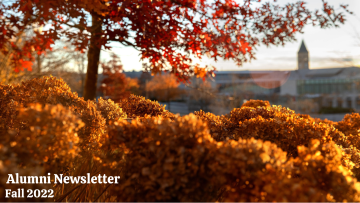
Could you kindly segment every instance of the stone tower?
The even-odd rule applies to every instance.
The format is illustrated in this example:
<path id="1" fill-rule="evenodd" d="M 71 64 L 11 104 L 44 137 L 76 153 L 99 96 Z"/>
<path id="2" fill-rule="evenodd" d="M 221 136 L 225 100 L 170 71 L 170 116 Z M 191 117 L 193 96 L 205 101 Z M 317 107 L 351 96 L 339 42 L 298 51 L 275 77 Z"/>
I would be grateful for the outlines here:
<path id="1" fill-rule="evenodd" d="M 298 52 L 298 70 L 305 69 L 309 69 L 309 53 L 305 45 L 304 41 L 303 39 L 300 47 L 300 48 Z"/>

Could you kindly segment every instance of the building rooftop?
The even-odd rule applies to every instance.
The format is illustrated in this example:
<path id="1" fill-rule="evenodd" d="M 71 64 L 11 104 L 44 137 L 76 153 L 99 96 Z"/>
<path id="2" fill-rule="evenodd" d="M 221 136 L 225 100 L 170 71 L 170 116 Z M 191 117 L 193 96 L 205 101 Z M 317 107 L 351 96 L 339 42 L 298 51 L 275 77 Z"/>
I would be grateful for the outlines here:
<path id="1" fill-rule="evenodd" d="M 305 75 L 310 78 L 325 77 L 330 77 L 335 76 L 341 74 L 341 72 L 345 69 L 343 68 L 333 68 L 331 69 L 316 69 L 309 71 L 309 73 Z"/>
<path id="2" fill-rule="evenodd" d="M 310 69 L 287 71 L 240 71 L 219 71 L 215 72 L 216 74 L 215 80 L 214 82 L 218 84 L 244 83 L 252 81 L 257 82 L 269 82 L 273 81 L 296 80 L 300 80 L 323 79 L 332 79 L 330 78 L 339 79 L 348 79 L 346 78 L 355 79 L 360 79 L 360 67 L 343 67 L 341 68 L 337 68 L 315 69 Z"/>
<path id="3" fill-rule="evenodd" d="M 143 72 L 144 71 L 124 71 L 123 73 L 127 76 L 125 77 L 134 78 L 139 78 Z"/>
<path id="4" fill-rule="evenodd" d="M 309 79 L 329 79 L 333 78 L 342 79 L 348 79 L 346 78 L 353 79 L 360 79 L 360 68 L 358 67 L 344 67 L 342 68 L 334 68 L 320 69 L 316 69 L 302 70 L 292 71 L 292 79 L 300 79 L 304 80 Z"/>

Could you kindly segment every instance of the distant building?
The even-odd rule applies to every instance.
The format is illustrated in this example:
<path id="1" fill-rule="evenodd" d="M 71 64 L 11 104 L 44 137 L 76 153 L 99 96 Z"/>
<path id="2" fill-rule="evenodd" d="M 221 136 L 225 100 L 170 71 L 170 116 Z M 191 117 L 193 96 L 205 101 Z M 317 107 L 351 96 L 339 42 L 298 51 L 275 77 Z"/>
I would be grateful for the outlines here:
<path id="1" fill-rule="evenodd" d="M 298 70 L 302 70 L 304 69 L 308 70 L 309 68 L 309 53 L 307 49 L 303 40 L 302 41 L 300 48 L 298 52 Z"/>
<path id="2" fill-rule="evenodd" d="M 309 64 L 309 53 L 303 40 L 298 53 L 298 69 L 293 71 L 220 71 L 216 72 L 216 76 L 212 86 L 219 88 L 221 94 L 240 94 L 265 95 L 277 94 L 281 96 L 289 96 L 307 98 L 321 98 L 321 106 L 352 108 L 360 111 L 360 67 L 354 67 L 333 68 L 321 69 L 310 69 Z"/>
<path id="3" fill-rule="evenodd" d="M 303 40 L 297 54 L 298 69 L 291 71 L 218 71 L 215 78 L 207 81 L 211 82 L 213 88 L 217 89 L 219 94 L 231 96 L 238 95 L 244 95 L 250 99 L 269 98 L 274 95 L 278 96 L 278 101 L 282 101 L 279 103 L 286 103 L 287 99 L 297 100 L 307 98 L 315 98 L 321 102 L 320 106 L 351 108 L 360 111 L 360 67 L 354 67 L 333 68 L 321 69 L 310 69 L 309 60 L 309 52 Z M 132 71 L 128 72 L 124 72 L 127 77 L 134 78 L 138 78 L 140 85 L 143 85 L 153 77 L 150 73 L 139 71 Z M 197 78 L 193 78 L 194 81 L 189 85 L 180 84 L 179 88 L 188 89 L 202 79 Z M 98 80 L 99 82 L 103 79 L 103 75 L 99 74 Z"/>

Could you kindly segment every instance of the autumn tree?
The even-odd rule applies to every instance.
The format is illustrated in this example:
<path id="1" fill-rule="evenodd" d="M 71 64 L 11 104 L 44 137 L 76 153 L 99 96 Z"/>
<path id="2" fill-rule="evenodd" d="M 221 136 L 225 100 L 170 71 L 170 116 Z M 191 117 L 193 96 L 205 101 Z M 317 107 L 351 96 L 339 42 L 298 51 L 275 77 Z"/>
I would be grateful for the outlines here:
<path id="1" fill-rule="evenodd" d="M 17 83 L 19 82 L 19 78 L 21 78 L 27 73 L 25 72 L 16 72 L 15 73 L 14 68 L 10 62 L 10 57 L 5 57 L 7 56 L 1 53 L 0 54 L 0 83 L 9 84 Z M 7 46 L 8 51 L 11 52 L 12 47 L 11 46 Z M 17 41 L 18 46 L 20 46 L 21 40 L 15 40 L 13 41 Z M 29 67 L 30 71 L 31 69 L 31 64 Z"/>
<path id="2" fill-rule="evenodd" d="M 33 68 L 34 72 L 41 76 L 41 72 L 49 72 L 61 69 L 74 60 L 78 59 L 76 58 L 81 58 L 80 53 L 74 53 L 74 51 L 70 48 L 66 46 L 66 42 L 64 43 L 60 42 L 60 43 L 55 46 L 54 46 L 52 50 L 48 50 L 43 53 L 39 53 L 35 52 L 33 53 L 35 60 L 33 64 Z"/>
<path id="3" fill-rule="evenodd" d="M 32 71 L 33 62 L 35 59 L 35 54 L 40 55 L 44 54 L 46 50 L 52 50 L 51 45 L 54 41 L 54 38 L 49 36 L 42 32 L 44 24 L 39 24 L 38 21 L 40 17 L 34 18 L 34 16 L 29 15 L 25 16 L 21 15 L 23 13 L 16 13 L 16 3 L 4 0 L 0 2 L 0 69 L 6 69 L 11 66 L 15 73 L 25 70 Z M 26 8 L 22 7 L 24 9 L 32 8 L 28 6 Z M 5 71 L 9 74 L 10 74 L 10 71 Z"/>
<path id="4" fill-rule="evenodd" d="M 192 57 L 201 58 L 205 55 L 216 60 L 220 58 L 233 60 L 239 65 L 255 58 L 254 48 L 260 44 L 271 45 L 282 45 L 287 42 L 294 41 L 297 33 L 302 32 L 305 25 L 310 24 L 324 28 L 335 26 L 345 22 L 345 14 L 341 12 L 335 12 L 335 8 L 324 0 L 322 10 L 310 11 L 303 1 L 282 5 L 272 2 L 257 0 L 245 0 L 237 2 L 232 0 L 196 1 L 190 0 L 62 0 L 14 0 L 8 2 L 4 1 L 0 2 L 0 51 L 7 54 L 4 44 L 20 33 L 27 27 L 36 24 L 46 27 L 42 33 L 37 33 L 35 37 L 29 40 L 25 46 L 14 53 L 12 62 L 21 66 L 18 59 L 22 54 L 27 54 L 33 46 L 37 49 L 49 48 L 51 43 L 61 38 L 65 38 L 82 51 L 88 49 L 88 60 L 84 99 L 94 99 L 96 91 L 96 85 L 101 48 L 110 49 L 109 42 L 118 42 L 123 45 L 132 47 L 140 52 L 141 59 L 150 62 L 150 71 L 155 72 L 167 71 L 175 74 L 180 81 L 188 80 L 190 76 L 194 74 L 193 68 L 197 65 L 192 62 Z M 204 67 L 208 74 L 213 72 L 215 67 Z M 339 5 L 348 12 L 347 5 Z"/>
<path id="5" fill-rule="evenodd" d="M 24 54 L 19 56 L 15 54 L 17 50 L 23 48 L 28 40 L 30 35 L 33 30 L 28 28 L 20 33 L 15 37 L 15 36 L 7 42 L 1 45 L 3 50 L 0 54 L 0 82 L 4 82 L 6 84 L 11 84 L 19 82 L 26 74 L 26 72 L 19 72 L 20 68 L 19 69 L 19 64 L 21 64 L 21 70 L 25 70 L 32 71 L 32 64 L 29 60 L 32 58 L 32 53 L 25 55 Z M 16 63 L 14 63 L 14 58 L 16 58 Z"/>
<path id="6" fill-rule="evenodd" d="M 179 84 L 176 79 L 176 77 L 172 74 L 156 74 L 146 85 L 146 91 L 149 91 L 157 100 L 162 101 L 166 101 L 168 104 L 168 109 L 170 112 L 171 108 L 170 101 L 180 96 L 183 92 L 183 91 L 178 88 Z"/>
<path id="7" fill-rule="evenodd" d="M 127 78 L 123 71 L 123 66 L 120 59 L 116 54 L 112 53 L 111 58 L 108 62 L 100 64 L 103 70 L 104 79 L 101 82 L 100 90 L 104 95 L 106 97 L 111 99 L 116 102 L 118 102 L 123 99 L 128 98 L 132 90 L 133 92 L 135 88 L 139 87 L 137 79 Z"/>
<path id="8" fill-rule="evenodd" d="M 40 65 L 39 61 L 44 59 L 46 54 L 53 53 L 54 50 L 50 49 L 47 49 L 47 53 L 40 50 L 45 50 L 43 46 L 47 46 L 43 44 L 38 44 L 36 49 L 34 46 L 28 47 L 29 43 L 28 43 L 38 32 L 42 33 L 42 26 L 34 24 L 30 26 L 25 28 L 10 40 L 3 44 L 3 52 L 0 52 L 0 81 L 6 84 L 15 84 L 28 79 L 31 79 L 37 77 L 44 76 L 39 74 L 41 65 Z M 30 49 L 32 50 L 25 54 L 16 53 L 23 49 Z M 47 65 L 46 67 L 53 70 L 54 66 Z M 58 51 L 55 51 L 54 55 L 59 55 Z M 33 64 L 31 60 L 37 61 Z M 61 63 L 66 62 L 63 59 Z M 34 67 L 36 71 L 32 71 Z"/>

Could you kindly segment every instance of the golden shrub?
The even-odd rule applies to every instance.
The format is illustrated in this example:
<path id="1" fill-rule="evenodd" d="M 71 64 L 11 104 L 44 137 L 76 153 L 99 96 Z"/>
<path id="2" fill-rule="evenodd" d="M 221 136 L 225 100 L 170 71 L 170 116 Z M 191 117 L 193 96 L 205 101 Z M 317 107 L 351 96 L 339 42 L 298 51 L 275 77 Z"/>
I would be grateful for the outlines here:
<path id="1" fill-rule="evenodd" d="M 18 113 L 17 107 L 21 105 L 26 106 L 31 103 L 39 103 L 43 105 L 48 104 L 61 104 L 66 107 L 71 107 L 74 114 L 79 116 L 80 119 L 85 123 L 84 127 L 79 130 L 78 134 L 81 139 L 80 144 L 83 149 L 95 149 L 101 143 L 100 140 L 105 131 L 106 120 L 113 120 L 126 117 L 126 114 L 122 112 L 120 108 L 112 102 L 103 100 L 99 100 L 99 104 L 93 101 L 84 101 L 84 99 L 79 97 L 76 93 L 72 93 L 69 87 L 62 79 L 58 79 L 54 77 L 44 77 L 39 79 L 35 79 L 23 82 L 19 85 L 0 85 L 0 91 L 3 95 L 0 99 L 0 132 L 20 125 L 15 118 Z"/>
<path id="2" fill-rule="evenodd" d="M 127 115 L 130 118 L 142 117 L 151 116 L 151 117 L 158 116 L 165 118 L 169 118 L 173 119 L 175 115 L 169 111 L 165 110 L 165 106 L 161 105 L 157 102 L 149 100 L 144 97 L 131 94 L 129 98 L 120 101 L 119 105 L 122 109 Z"/>
<path id="3" fill-rule="evenodd" d="M 298 146 L 298 157 L 287 159 L 286 154 L 274 144 L 252 139 L 246 140 L 230 141 L 220 144 L 221 146 L 212 156 L 221 163 L 216 171 L 217 177 L 228 180 L 225 185 L 226 190 L 218 201 L 244 202 L 261 201 L 275 201 L 306 202 L 313 201 L 317 202 L 328 201 L 359 201 L 360 186 L 356 179 L 351 176 L 347 169 L 343 167 L 341 162 L 342 156 L 342 151 L 333 143 L 321 145 L 319 140 L 311 140 L 309 148 L 302 146 Z"/>
<path id="4" fill-rule="evenodd" d="M 97 110 L 100 111 L 102 116 L 106 119 L 106 123 L 109 124 L 109 122 L 113 122 L 118 121 L 121 119 L 127 118 L 127 116 L 125 112 L 119 107 L 119 104 L 115 103 L 111 100 L 110 99 L 106 100 L 99 98 L 99 99 L 96 105 L 97 105 Z"/>
<path id="5" fill-rule="evenodd" d="M 351 113 L 353 114 L 348 114 L 344 116 L 343 120 L 338 122 L 334 124 L 334 127 L 345 134 L 348 139 L 350 140 L 352 145 L 358 148 L 360 148 L 360 115 L 357 113 Z"/>
<path id="6" fill-rule="evenodd" d="M 333 126 L 344 134 L 349 142 L 351 146 L 347 149 L 344 152 L 354 160 L 356 159 L 358 161 L 353 161 L 357 166 L 357 168 L 354 168 L 353 171 L 355 175 L 359 180 L 360 178 L 360 163 L 358 155 L 360 147 L 360 134 L 359 136 L 360 130 L 360 115 L 357 113 L 351 113 L 353 114 L 348 114 L 344 116 L 343 120 L 338 122 L 334 122 Z"/>
<path id="7" fill-rule="evenodd" d="M 241 108 L 244 107 L 251 107 L 255 108 L 260 107 L 269 107 L 271 106 L 269 102 L 270 101 L 256 100 L 250 100 L 246 102 L 241 106 Z"/>
<path id="8" fill-rule="evenodd" d="M 265 186 L 271 182 L 279 182 L 290 172 L 284 168 L 287 159 L 286 152 L 284 152 L 274 144 L 251 138 L 252 139 L 239 139 L 238 141 L 230 140 L 226 142 L 219 142 L 216 149 L 209 155 L 213 158 L 208 167 L 213 169 L 217 175 L 213 178 L 223 186 L 221 189 L 221 195 L 217 201 L 247 202 L 254 201 L 262 201 L 261 196 Z M 278 193 L 279 191 L 274 190 L 273 193 Z M 273 178 L 262 178 L 271 176 Z"/>
<path id="9" fill-rule="evenodd" d="M 237 125 L 233 132 L 235 139 L 242 138 L 248 138 L 253 137 L 257 139 L 267 140 L 277 144 L 282 149 L 287 152 L 288 152 L 289 156 L 297 156 L 297 146 L 302 145 L 308 146 L 310 139 L 320 139 L 325 142 L 328 142 L 332 140 L 332 134 L 339 133 L 334 129 L 329 129 L 328 125 L 318 124 L 309 119 L 299 118 L 292 110 L 280 107 L 281 106 L 269 107 L 251 108 L 247 107 L 239 109 L 235 109 L 230 112 L 230 118 L 232 122 Z"/>
<path id="10" fill-rule="evenodd" d="M 359 179 L 360 154 L 358 149 L 357 132 L 359 116 L 355 114 L 347 116 L 342 122 L 323 121 L 306 115 L 297 114 L 293 111 L 279 106 L 271 106 L 265 101 L 249 101 L 240 108 L 232 110 L 229 115 L 219 116 L 201 111 L 182 117 L 174 115 L 158 103 L 133 95 L 117 104 L 110 100 L 85 101 L 70 90 L 64 82 L 53 77 L 44 77 L 13 86 L 0 85 L 0 159 L 0 196 L 5 186 L 16 189 L 15 185 L 4 185 L 6 174 L 18 172 L 22 174 L 42 175 L 48 172 L 62 172 L 68 175 L 102 174 L 122 176 L 119 185 L 57 185 L 53 187 L 56 195 L 55 201 L 175 201 L 346 201 L 359 201 L 359 183 L 352 176 L 350 168 Z M 24 188 L 40 187 L 40 185 L 28 185 Z M 127 117 L 132 118 L 132 123 L 122 119 Z M 45 188 L 51 186 L 41 185 Z"/>
<path id="11" fill-rule="evenodd" d="M 24 176 L 28 175 L 35 176 L 45 176 L 49 173 L 59 173 L 63 171 L 65 167 L 69 166 L 77 155 L 79 151 L 77 144 L 79 140 L 76 132 L 83 124 L 80 119 L 73 115 L 71 111 L 60 105 L 53 106 L 51 105 L 46 105 L 43 107 L 39 104 L 29 104 L 28 108 L 19 108 L 19 113 L 16 119 L 23 126 L 14 126 L 15 128 L 11 129 L 0 137 L 0 174 L 1 180 L 0 187 L 1 189 L 0 198 L 6 197 L 4 193 L 5 189 L 11 189 L 16 190 L 17 188 L 36 189 L 51 188 L 51 185 L 41 184 L 37 185 L 31 184 L 5 184 L 9 174 L 19 173 L 19 175 Z M 21 199 L 24 201 L 34 201 L 34 199 Z M 13 200 L 19 201 L 20 199 L 6 199 L 6 201 Z M 42 201 L 47 200 L 38 198 L 36 201 Z M 0 201 L 5 201 L 5 199 L 0 199 Z"/>
<path id="12" fill-rule="evenodd" d="M 125 152 L 125 160 L 118 160 L 123 167 L 122 181 L 120 185 L 114 185 L 111 189 L 111 194 L 116 194 L 117 198 L 116 201 L 192 201 L 211 200 L 216 192 L 216 185 L 212 185 L 209 181 L 203 178 L 206 173 L 209 177 L 217 175 L 204 168 L 200 168 L 202 163 L 208 161 L 209 157 L 207 148 L 214 144 L 209 134 L 205 123 L 197 119 L 193 116 L 177 117 L 173 122 L 170 119 L 154 118 L 145 119 L 141 122 L 135 119 L 130 123 L 123 121 L 116 124 L 109 131 L 109 144 L 112 149 L 122 148 Z"/>
<path id="13" fill-rule="evenodd" d="M 344 154 L 342 162 L 349 170 L 353 170 L 355 174 L 360 174 L 358 171 L 360 155 L 359 151 L 356 147 L 352 146 L 352 141 L 346 137 L 343 133 L 336 129 L 330 122 L 313 119 L 309 116 L 298 114 L 291 110 L 280 106 L 274 106 L 270 107 L 245 107 L 234 109 L 230 112 L 229 116 L 216 116 L 210 113 L 199 112 L 195 112 L 196 115 L 207 122 L 211 130 L 211 134 L 214 139 L 221 141 L 228 139 L 233 139 L 237 140 L 241 138 L 243 139 L 254 138 L 272 142 L 288 153 L 288 156 L 297 157 L 297 147 L 301 145 L 308 146 L 311 139 L 316 139 L 321 140 L 321 143 L 328 143 L 333 141 L 340 146 Z"/>
<path id="14" fill-rule="evenodd" d="M 342 152 L 334 143 L 321 144 L 319 140 L 311 140 L 309 148 L 302 146 L 298 146 L 298 157 L 289 159 L 284 165 L 284 169 L 292 173 L 279 173 L 270 166 L 268 166 L 271 172 L 262 174 L 259 181 L 266 183 L 261 187 L 255 185 L 253 193 L 258 193 L 252 201 L 275 201 L 298 202 L 307 202 L 312 201 L 316 202 L 343 201 L 359 201 L 359 183 L 348 172 L 341 164 Z M 229 194 L 229 201 L 236 201 L 242 193 L 240 188 Z"/>
<path id="15" fill-rule="evenodd" d="M 229 132 L 231 132 L 236 128 L 236 124 L 232 123 L 228 116 L 223 115 L 221 116 L 217 116 L 212 113 L 207 112 L 206 114 L 205 112 L 201 110 L 199 111 L 195 111 L 194 113 L 197 117 L 206 122 L 210 130 L 210 133 L 213 138 L 218 141 L 223 141 L 227 139 L 228 138 L 233 138 Z"/>
<path id="16" fill-rule="evenodd" d="M 15 130 L 10 130 L 3 136 L 1 136 L 0 140 L 4 147 L 8 148 L 10 153 L 15 153 L 17 158 L 18 164 L 28 166 L 38 166 L 36 165 L 47 166 L 45 170 L 56 170 L 65 163 L 71 163 L 71 160 L 78 154 L 79 150 L 78 146 L 79 138 L 77 134 L 78 129 L 85 125 L 77 117 L 73 115 L 71 111 L 60 105 L 54 106 L 45 105 L 44 109 L 40 104 L 29 105 L 28 108 L 19 108 L 18 122 L 23 123 L 23 127 L 18 127 L 18 132 Z"/>
<path id="17" fill-rule="evenodd" d="M 318 140 L 311 140 L 308 148 L 301 146 L 298 147 L 298 152 L 299 156 L 294 160 L 294 170 L 300 180 L 310 180 L 315 187 L 328 193 L 323 193 L 324 196 L 330 194 L 336 202 L 347 201 L 356 202 L 360 200 L 360 185 L 355 178 L 350 175 L 347 169 L 343 167 L 341 163 L 342 157 L 342 150 L 332 142 L 323 144 Z"/>
<path id="18" fill-rule="evenodd" d="M 209 131 L 205 123 L 193 116 L 176 117 L 173 121 L 168 119 L 154 118 L 145 119 L 141 122 L 135 120 L 131 123 L 122 121 L 109 127 L 109 142 L 102 147 L 107 145 L 114 150 L 122 148 L 124 159 L 119 158 L 115 166 L 123 170 L 121 183 L 110 188 L 109 195 L 116 195 L 115 201 L 275 201 L 326 201 L 331 200 L 342 201 L 345 196 L 348 201 L 358 201 L 357 183 L 341 165 L 342 152 L 335 144 L 321 145 L 310 140 L 311 148 L 299 147 L 298 158 L 289 160 L 284 152 L 273 143 L 252 139 L 229 140 L 225 142 L 217 142 L 211 138 Z M 112 163 L 116 160 L 111 157 L 111 161 L 107 161 L 107 157 L 103 157 L 102 162 Z M 331 187 L 319 187 L 324 183 L 332 185 Z M 338 179 L 351 181 L 338 183 Z M 343 184 L 343 187 L 335 187 L 336 184 Z M 318 157 L 318 149 L 322 156 Z M 312 166 L 306 166 L 309 162 Z M 326 173 L 324 167 L 328 167 Z M 290 186 L 291 190 L 287 190 Z"/>

